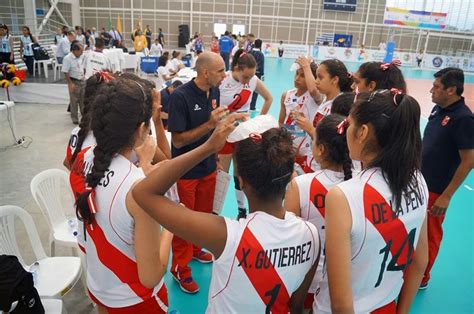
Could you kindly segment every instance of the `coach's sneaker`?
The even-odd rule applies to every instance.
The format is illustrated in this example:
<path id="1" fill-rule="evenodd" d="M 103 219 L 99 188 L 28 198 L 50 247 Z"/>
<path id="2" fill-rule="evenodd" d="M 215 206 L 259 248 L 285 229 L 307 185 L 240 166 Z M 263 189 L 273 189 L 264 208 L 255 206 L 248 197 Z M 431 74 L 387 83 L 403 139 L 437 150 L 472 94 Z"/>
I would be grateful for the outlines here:
<path id="1" fill-rule="evenodd" d="M 237 220 L 240 220 L 241 218 L 244 219 L 247 217 L 247 212 L 245 208 L 238 208 L 238 213 Z"/>
<path id="2" fill-rule="evenodd" d="M 170 272 L 172 276 L 175 280 L 176 280 L 180 287 L 182 291 L 186 292 L 187 293 L 193 294 L 199 291 L 199 287 L 192 277 L 182 278 L 184 279 L 179 279 L 179 274 L 176 272 L 172 271 Z"/>
<path id="3" fill-rule="evenodd" d="M 212 254 L 201 250 L 198 254 L 194 255 L 193 254 L 193 259 L 194 259 L 200 262 L 201 263 L 212 263 L 213 259 L 213 258 Z"/>
<path id="4" fill-rule="evenodd" d="M 423 290 L 427 289 L 428 285 L 428 282 L 424 282 L 426 283 L 421 283 L 419 287 L 419 290 Z"/>

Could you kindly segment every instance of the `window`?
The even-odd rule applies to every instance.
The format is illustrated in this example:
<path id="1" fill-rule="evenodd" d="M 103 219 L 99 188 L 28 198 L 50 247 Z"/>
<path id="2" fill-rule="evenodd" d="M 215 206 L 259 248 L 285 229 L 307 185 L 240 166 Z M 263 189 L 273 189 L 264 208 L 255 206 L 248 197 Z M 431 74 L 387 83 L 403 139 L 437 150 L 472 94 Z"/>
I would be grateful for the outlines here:
<path id="1" fill-rule="evenodd" d="M 233 24 L 232 33 L 236 35 L 240 34 L 241 35 L 242 35 L 246 34 L 245 29 L 245 25 L 239 24 Z"/>
<path id="2" fill-rule="evenodd" d="M 227 24 L 219 23 L 214 23 L 214 30 L 215 36 L 219 37 L 224 34 L 227 29 Z"/>

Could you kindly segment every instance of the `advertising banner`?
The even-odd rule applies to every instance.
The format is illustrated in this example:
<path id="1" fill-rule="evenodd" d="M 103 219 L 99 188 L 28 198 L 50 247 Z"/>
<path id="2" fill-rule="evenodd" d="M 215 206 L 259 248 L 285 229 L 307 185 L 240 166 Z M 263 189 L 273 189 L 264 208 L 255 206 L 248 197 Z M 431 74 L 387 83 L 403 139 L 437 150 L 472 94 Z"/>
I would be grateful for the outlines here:
<path id="1" fill-rule="evenodd" d="M 402 26 L 406 26 L 429 29 L 434 29 L 441 30 L 445 28 L 447 19 L 447 13 L 437 12 L 410 10 L 403 9 L 392 7 L 386 7 L 384 15 L 384 24 Z"/>

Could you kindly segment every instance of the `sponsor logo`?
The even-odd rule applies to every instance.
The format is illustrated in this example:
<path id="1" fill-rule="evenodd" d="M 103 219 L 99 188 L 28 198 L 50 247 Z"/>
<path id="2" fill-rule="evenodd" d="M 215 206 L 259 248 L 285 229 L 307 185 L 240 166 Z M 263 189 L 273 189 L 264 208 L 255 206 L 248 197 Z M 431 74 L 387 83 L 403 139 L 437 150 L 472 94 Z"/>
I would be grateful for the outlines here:
<path id="1" fill-rule="evenodd" d="M 434 57 L 436 58 L 433 58 L 432 62 L 433 66 L 437 68 L 441 67 L 443 63 L 443 59 L 439 57 Z"/>
<path id="2" fill-rule="evenodd" d="M 198 104 L 195 104 L 194 111 L 198 111 L 202 109 Z"/>
<path id="3" fill-rule="evenodd" d="M 449 123 L 450 119 L 450 118 L 449 116 L 445 116 L 441 123 L 441 124 L 443 127 L 447 125 Z"/>

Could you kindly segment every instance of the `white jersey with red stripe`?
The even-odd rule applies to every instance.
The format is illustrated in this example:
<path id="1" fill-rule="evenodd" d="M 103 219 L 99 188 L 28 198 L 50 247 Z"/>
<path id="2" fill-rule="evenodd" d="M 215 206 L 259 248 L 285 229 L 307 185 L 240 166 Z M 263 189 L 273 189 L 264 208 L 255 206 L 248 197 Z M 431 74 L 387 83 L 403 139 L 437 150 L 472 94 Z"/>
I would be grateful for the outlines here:
<path id="1" fill-rule="evenodd" d="M 241 106 L 236 112 L 248 112 L 250 109 L 250 104 L 252 99 L 252 95 L 256 88 L 257 84 L 259 80 L 257 76 L 253 76 L 248 83 L 244 84 L 234 79 L 230 70 L 226 77 L 223 81 L 219 87 L 220 93 L 220 106 L 228 106 L 238 99 Z"/>
<path id="2" fill-rule="evenodd" d="M 71 134 L 66 153 L 66 159 L 69 163 L 70 162 L 72 155 L 73 155 L 78 143 L 78 134 L 80 130 L 80 126 L 76 126 L 71 132 Z M 96 144 L 96 141 L 92 131 L 89 131 L 87 135 L 82 144 L 81 149 L 86 148 L 92 146 Z"/>
<path id="3" fill-rule="evenodd" d="M 326 169 L 317 171 L 316 172 L 302 175 L 295 178 L 295 182 L 298 188 L 299 194 L 299 202 L 301 210 L 301 218 L 314 224 L 318 231 L 320 238 L 322 247 L 325 248 L 325 198 L 328 191 L 334 186 L 344 181 L 344 173 Z M 311 293 L 315 293 L 322 278 L 323 274 L 323 268 L 325 261 L 325 257 L 324 250 L 322 250 L 317 271 L 309 291 Z"/>
<path id="4" fill-rule="evenodd" d="M 96 210 L 93 223 L 86 228 L 85 246 L 87 265 L 87 283 L 89 291 L 103 304 L 109 307 L 125 307 L 137 304 L 156 296 L 160 289 L 166 289 L 163 280 L 152 289 L 147 288 L 141 284 L 138 275 L 138 268 L 135 254 L 134 231 L 134 220 L 126 206 L 126 197 L 132 186 L 136 181 L 144 177 L 143 171 L 118 153 L 112 160 L 103 178 L 94 190 L 94 203 Z M 92 167 L 94 155 L 90 148 L 84 155 L 84 176 L 88 173 Z M 164 312 L 167 312 L 167 305 L 158 301 Z M 83 228 L 79 229 L 79 237 L 83 237 Z"/>
<path id="5" fill-rule="evenodd" d="M 363 171 L 353 179 L 337 184 L 345 196 L 349 205 L 352 219 L 351 236 L 351 277 L 354 308 L 356 313 L 367 313 L 379 308 L 395 300 L 398 296 L 402 287 L 407 266 L 411 263 L 418 241 L 422 225 L 426 215 L 428 196 L 428 191 L 426 183 L 420 172 L 417 176 L 417 183 L 416 190 L 403 195 L 399 209 L 393 203 L 393 194 L 383 176 L 380 168 L 373 168 Z M 320 290 L 313 305 L 313 310 L 317 313 L 331 312 L 331 305 L 327 277 L 325 273 L 320 285 Z"/>
<path id="6" fill-rule="evenodd" d="M 291 113 L 292 111 L 296 111 L 303 115 L 310 121 L 314 121 L 317 112 L 319 107 L 318 105 L 308 91 L 301 95 L 297 97 L 297 88 L 287 91 L 284 101 L 285 110 L 286 114 L 285 118 L 284 123 L 290 125 L 294 123 Z M 311 138 L 309 134 L 305 134 L 305 136 L 293 137 L 293 146 L 296 150 L 298 156 L 312 156 L 311 143 Z"/>
<path id="7" fill-rule="evenodd" d="M 335 98 L 328 100 L 325 97 L 323 101 L 319 106 L 314 119 L 313 124 L 315 126 L 326 116 L 330 114 L 331 110 L 332 104 Z"/>
<path id="8" fill-rule="evenodd" d="M 315 263 L 318 256 L 320 244 L 315 226 L 288 212 L 282 220 L 266 213 L 258 211 L 251 214 L 245 219 L 237 221 L 225 218 L 227 229 L 227 238 L 224 250 L 219 258 L 214 261 L 209 294 L 207 313 L 265 313 L 267 307 L 274 313 L 289 313 L 288 305 L 289 299 L 293 293 L 300 286 L 311 267 Z"/>

